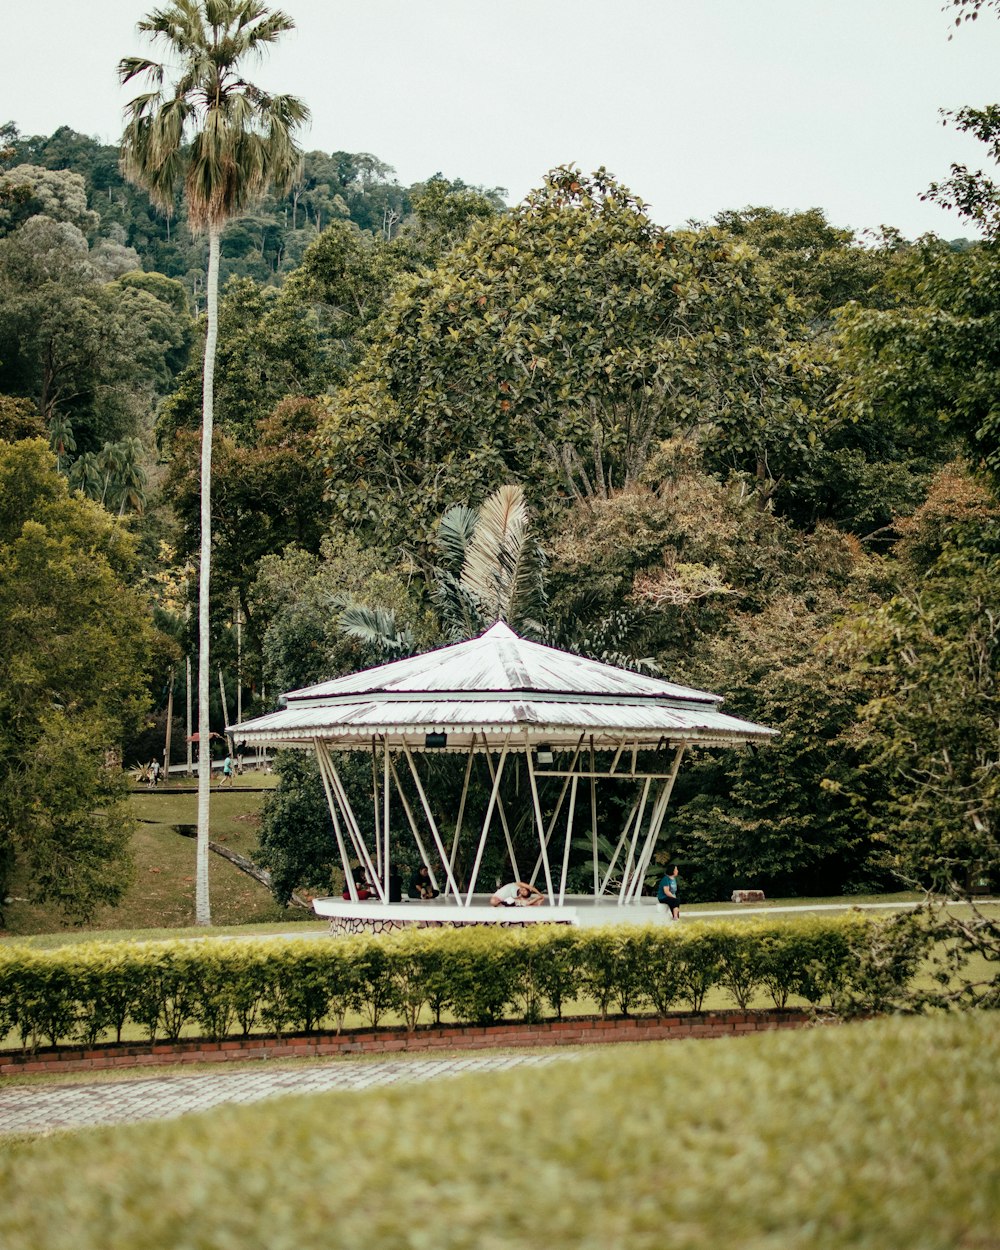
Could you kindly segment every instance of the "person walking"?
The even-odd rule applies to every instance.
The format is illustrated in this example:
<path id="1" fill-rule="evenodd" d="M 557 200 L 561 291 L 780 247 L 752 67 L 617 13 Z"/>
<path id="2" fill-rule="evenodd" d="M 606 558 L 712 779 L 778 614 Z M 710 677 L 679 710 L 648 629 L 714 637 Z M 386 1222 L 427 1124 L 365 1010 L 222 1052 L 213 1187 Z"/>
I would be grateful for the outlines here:
<path id="1" fill-rule="evenodd" d="M 228 753 L 223 762 L 222 769 L 222 780 L 220 783 L 220 788 L 228 783 L 231 787 L 233 783 L 233 765 L 231 756 Z"/>

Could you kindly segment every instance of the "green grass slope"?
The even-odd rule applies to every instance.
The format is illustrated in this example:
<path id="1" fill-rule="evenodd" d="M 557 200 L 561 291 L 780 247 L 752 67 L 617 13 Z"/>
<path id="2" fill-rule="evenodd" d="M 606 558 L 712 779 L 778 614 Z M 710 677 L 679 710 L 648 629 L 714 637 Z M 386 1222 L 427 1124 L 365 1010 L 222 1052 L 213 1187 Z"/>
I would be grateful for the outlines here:
<path id="1" fill-rule="evenodd" d="M 0 1244 L 7 1250 L 104 1250 L 142 1245 L 143 1250 L 460 1250 L 544 1247 L 548 1250 L 823 1249 L 828 1247 L 986 1250 L 1000 1243 L 1000 1018 L 981 1014 L 929 1020 L 890 1020 L 798 1033 L 606 1050 L 547 1067 L 443 1081 L 435 1086 L 287 1099 L 170 1122 L 56 1137 L 11 1148 L 0 1162 Z"/>
<path id="2" fill-rule="evenodd" d="M 156 790 L 139 789 L 132 795 L 132 808 L 139 822 L 131 844 L 136 867 L 133 880 L 120 906 L 100 908 L 86 927 L 88 932 L 179 928 L 195 924 L 195 839 L 181 836 L 174 826 L 197 824 L 197 796 L 191 787 L 176 782 Z M 282 909 L 276 905 L 269 891 L 223 858 L 210 856 L 210 890 L 213 920 L 221 926 L 295 920 L 306 914 L 297 908 Z M 262 799 L 276 778 L 252 775 L 245 780 L 246 789 L 213 790 L 211 805 L 211 838 L 249 857 L 256 848 Z M 67 925 L 58 909 L 28 902 L 26 882 L 16 877 L 11 890 L 13 901 L 4 908 L 6 927 L 0 933 L 15 935 L 54 934 Z"/>

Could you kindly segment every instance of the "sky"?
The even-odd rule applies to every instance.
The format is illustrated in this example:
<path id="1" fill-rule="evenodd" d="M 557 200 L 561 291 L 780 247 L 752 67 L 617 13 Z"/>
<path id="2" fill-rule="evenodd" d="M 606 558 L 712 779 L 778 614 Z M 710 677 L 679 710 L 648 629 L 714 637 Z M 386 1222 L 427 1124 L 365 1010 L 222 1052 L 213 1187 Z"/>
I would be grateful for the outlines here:
<path id="1" fill-rule="evenodd" d="M 377 0 L 281 0 L 297 26 L 249 76 L 266 88 L 301 95 L 313 113 L 305 148 L 371 152 L 393 167 L 403 185 L 440 173 L 473 184 L 504 187 L 516 203 L 556 165 L 575 163 L 587 172 L 603 165 L 649 204 L 653 218 L 667 227 L 710 218 L 718 211 L 764 204 L 790 211 L 820 206 L 834 224 L 862 231 L 892 225 L 910 237 L 931 230 L 950 238 L 971 232 L 951 215 L 918 197 L 932 180 L 946 176 L 952 161 L 982 166 L 980 145 L 941 124 L 939 110 L 1000 101 L 1000 20 L 988 14 L 949 37 L 950 21 L 939 0 Z M 137 0 L 10 0 L 0 72 L 0 121 L 13 120 L 24 134 L 48 134 L 62 124 L 110 143 L 120 136 L 123 103 L 137 91 L 120 89 L 114 72 L 120 56 L 151 51 L 135 31 L 138 19 L 156 5 Z"/>

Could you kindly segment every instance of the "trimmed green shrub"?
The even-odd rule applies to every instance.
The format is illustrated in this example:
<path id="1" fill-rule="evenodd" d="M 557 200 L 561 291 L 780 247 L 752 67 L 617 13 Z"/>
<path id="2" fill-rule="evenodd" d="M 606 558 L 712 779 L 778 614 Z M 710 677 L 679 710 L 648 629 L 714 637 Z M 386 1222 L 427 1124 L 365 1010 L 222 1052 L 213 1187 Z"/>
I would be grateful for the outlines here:
<path id="1" fill-rule="evenodd" d="M 449 971 L 449 933 L 445 930 L 409 930 L 399 935 L 395 940 L 392 963 L 398 1009 L 411 1031 L 417 1027 L 422 1009 L 426 1006 L 430 1009 L 435 1023 L 440 1024 L 442 1012 L 449 1007 L 451 1000 L 451 981 Z"/>
<path id="2" fill-rule="evenodd" d="M 502 1019 L 506 1009 L 515 999 L 517 991 L 517 962 L 511 958 L 511 948 L 516 939 L 510 931 L 478 929 L 454 931 L 448 944 L 448 971 L 451 982 L 450 1001 L 452 1011 L 460 1021 L 476 1024 L 490 1024 Z"/>
<path id="3" fill-rule="evenodd" d="M 760 947 L 760 983 L 768 992 L 776 1009 L 785 1009 L 796 984 L 803 955 L 800 929 L 792 923 L 779 923 L 756 928 L 756 937 Z"/>
<path id="4" fill-rule="evenodd" d="M 679 974 L 681 999 L 689 1004 L 692 1011 L 701 1012 L 706 994 L 719 983 L 721 971 L 720 941 L 716 925 L 694 931 L 683 928 L 678 936 L 680 944 L 680 965 Z"/>
<path id="5" fill-rule="evenodd" d="M 684 983 L 684 947 L 673 925 L 667 926 L 658 926 L 651 932 L 648 946 L 649 964 L 646 991 L 656 1013 L 661 1016 L 666 1015 L 682 995 Z"/>
<path id="6" fill-rule="evenodd" d="M 213 1040 L 263 1029 L 278 1035 L 343 1027 L 348 1012 L 357 1012 L 376 1028 L 394 1011 L 413 1030 L 427 1011 L 437 1023 L 446 1009 L 465 1022 L 493 1024 L 514 1008 L 528 1021 L 562 1013 L 566 1003 L 581 994 L 591 997 L 604 1018 L 614 1011 L 627 1015 L 650 1006 L 661 1015 L 681 1004 L 701 1012 L 708 991 L 722 986 L 732 1004 L 745 1009 L 760 986 L 780 1008 L 796 995 L 815 1005 L 825 1000 L 843 1013 L 878 1012 L 903 1005 L 930 939 L 917 917 L 876 922 L 853 915 L 777 923 L 733 923 L 593 929 L 541 924 L 526 931 L 486 928 L 423 931 L 347 939 L 204 939 L 142 944 L 93 943 L 48 951 L 14 947 L 0 948 L 0 1028 L 3 1036 L 27 1049 L 58 1042 L 120 1040 L 126 1028 L 138 1026 L 148 1040 L 175 1040 L 192 1027 Z"/>
<path id="7" fill-rule="evenodd" d="M 835 923 L 816 917 L 807 918 L 802 923 L 796 936 L 799 954 L 797 968 L 792 969 L 791 982 L 792 992 L 802 997 L 812 1006 L 818 1006 L 825 998 L 831 1006 L 845 984 L 854 950 L 870 921 L 856 913 L 842 918 Z"/>
<path id="8" fill-rule="evenodd" d="M 145 944 L 138 952 L 142 967 L 133 1010 L 133 1019 L 145 1027 L 150 1041 L 154 1042 L 161 1034 L 167 1041 L 176 1041 L 193 1018 L 194 996 L 194 973 L 199 961 L 196 942 Z"/>
<path id="9" fill-rule="evenodd" d="M 580 983 L 580 950 L 577 932 L 569 926 L 540 927 L 528 930 L 520 947 L 524 952 L 524 985 L 522 989 L 526 1019 L 530 1019 L 529 1011 L 540 1010 L 540 1003 L 547 1003 L 555 1013 L 557 1019 L 561 1019 L 564 1005 L 576 996 Z"/>
<path id="10" fill-rule="evenodd" d="M 759 926 L 742 923 L 713 926 L 716 952 L 718 963 L 718 983 L 727 989 L 736 1005 L 743 1010 L 747 1008 L 756 990 L 763 980 L 766 966 L 765 948 L 762 940 L 763 934 Z"/>
<path id="11" fill-rule="evenodd" d="M 143 968 L 131 956 L 128 946 L 121 945 L 113 954 L 98 944 L 77 949 L 74 965 L 75 992 L 79 1002 L 76 1037 L 87 1045 L 93 1045 L 103 1036 L 113 1034 L 114 1040 L 119 1043 L 126 1023 L 131 1019 Z"/>
<path id="12" fill-rule="evenodd" d="M 355 942 L 349 952 L 345 952 L 345 958 L 353 972 L 356 1004 L 373 1028 L 377 1028 L 385 1015 L 399 1004 L 398 980 L 394 973 L 394 951 L 378 937 L 371 937 Z"/>

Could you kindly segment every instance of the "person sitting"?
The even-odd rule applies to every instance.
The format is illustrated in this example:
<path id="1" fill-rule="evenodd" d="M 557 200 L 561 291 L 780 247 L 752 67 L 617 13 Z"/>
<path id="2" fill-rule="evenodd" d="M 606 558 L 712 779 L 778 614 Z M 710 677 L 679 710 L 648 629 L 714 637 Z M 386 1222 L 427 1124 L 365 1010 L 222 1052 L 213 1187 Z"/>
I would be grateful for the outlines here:
<path id="1" fill-rule="evenodd" d="M 671 920 L 675 921 L 679 920 L 678 870 L 676 865 L 670 865 L 659 883 L 657 891 L 657 903 L 669 907 Z"/>
<path id="2" fill-rule="evenodd" d="M 500 886 L 491 897 L 490 902 L 491 906 L 534 906 L 542 904 L 546 901 L 546 895 L 527 882 L 516 881 Z"/>
<path id="3" fill-rule="evenodd" d="M 429 869 L 426 864 L 422 864 L 412 873 L 408 888 L 408 898 L 428 900 L 438 897 L 439 891 L 435 888 L 430 876 Z"/>
<path id="4" fill-rule="evenodd" d="M 363 868 L 359 865 L 354 868 L 352 873 L 358 900 L 363 901 L 373 898 L 376 894 L 367 877 Z M 349 887 L 346 881 L 342 895 L 343 899 L 350 900 L 351 896 Z"/>

